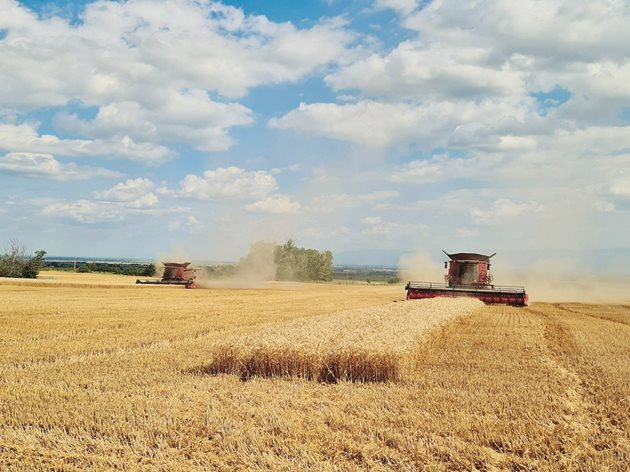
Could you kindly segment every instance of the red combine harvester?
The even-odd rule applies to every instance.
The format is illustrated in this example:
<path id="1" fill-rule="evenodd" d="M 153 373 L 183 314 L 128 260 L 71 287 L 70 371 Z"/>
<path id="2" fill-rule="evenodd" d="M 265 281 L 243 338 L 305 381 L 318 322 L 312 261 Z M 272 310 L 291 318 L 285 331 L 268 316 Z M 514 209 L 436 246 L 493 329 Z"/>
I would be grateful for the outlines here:
<path id="1" fill-rule="evenodd" d="M 195 269 L 189 268 L 190 262 L 182 263 L 176 263 L 164 262 L 164 273 L 161 280 L 136 280 L 136 284 L 167 285 L 183 285 L 188 289 L 196 288 L 196 284 L 194 283 L 195 273 Z"/>
<path id="2" fill-rule="evenodd" d="M 445 283 L 408 282 L 406 286 L 408 300 L 441 297 L 468 297 L 477 298 L 487 304 L 505 304 L 515 306 L 528 306 L 528 297 L 524 287 L 510 286 L 500 286 L 492 284 L 492 276 L 489 272 L 491 264 L 490 260 L 496 253 L 489 256 L 473 253 L 463 253 L 449 254 L 443 251 L 451 259 L 445 262 L 445 268 L 448 268 L 448 272 L 445 276 Z"/>

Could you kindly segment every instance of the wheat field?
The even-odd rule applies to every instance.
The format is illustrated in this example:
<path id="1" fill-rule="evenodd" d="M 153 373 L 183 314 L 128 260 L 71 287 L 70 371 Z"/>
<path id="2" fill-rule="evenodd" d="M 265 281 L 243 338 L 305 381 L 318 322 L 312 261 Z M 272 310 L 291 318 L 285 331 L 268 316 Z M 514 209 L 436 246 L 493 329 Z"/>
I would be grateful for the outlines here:
<path id="1" fill-rule="evenodd" d="M 433 299 L 407 303 L 401 303 L 339 312 L 268 325 L 251 334 L 229 337 L 213 350 L 211 363 L 198 370 L 203 373 L 231 373 L 245 379 L 257 376 L 266 377 L 295 377 L 326 382 L 350 381 L 359 382 L 383 382 L 400 380 L 413 355 L 413 351 L 428 332 L 447 321 L 470 314 L 484 305 L 480 301 L 473 299 Z"/>
<path id="2" fill-rule="evenodd" d="M 382 314 L 395 305 L 414 312 L 416 302 L 402 302 L 402 286 L 272 284 L 258 289 L 185 290 L 179 287 L 135 287 L 120 279 L 56 279 L 52 272 L 49 280 L 29 285 L 0 279 L 0 470 L 314 470 L 411 470 L 626 470 L 630 457 L 630 306 L 565 303 L 535 303 L 528 309 L 482 306 L 440 321 L 405 341 L 409 328 L 397 331 L 400 318 L 386 330 L 370 324 L 369 313 Z M 350 314 L 367 317 L 353 325 L 339 325 L 351 348 L 364 343 L 369 353 L 406 354 L 414 360 L 405 375 L 387 382 L 319 382 L 300 377 L 250 377 L 244 383 L 238 375 L 200 372 L 224 346 L 240 347 L 236 340 L 259 340 L 251 346 L 269 346 L 277 333 L 290 333 L 304 326 L 330 334 L 332 317 Z M 308 336 L 295 340 L 300 353 L 312 348 Z"/>

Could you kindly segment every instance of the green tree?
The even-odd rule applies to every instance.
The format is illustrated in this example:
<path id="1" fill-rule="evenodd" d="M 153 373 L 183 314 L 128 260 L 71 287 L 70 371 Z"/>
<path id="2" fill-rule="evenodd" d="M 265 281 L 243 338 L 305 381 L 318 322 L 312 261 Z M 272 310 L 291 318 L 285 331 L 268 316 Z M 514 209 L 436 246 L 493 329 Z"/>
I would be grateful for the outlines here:
<path id="1" fill-rule="evenodd" d="M 40 270 L 43 266 L 46 252 L 42 250 L 36 252 L 34 256 L 28 256 L 23 246 L 14 241 L 10 243 L 9 249 L 4 254 L 0 255 L 0 276 L 4 277 L 27 278 L 36 278 Z"/>
<path id="2" fill-rule="evenodd" d="M 276 279 L 281 280 L 314 281 L 328 281 L 332 280 L 332 263 L 333 259 L 332 252 L 328 251 L 320 251 L 313 249 L 309 249 L 298 247 L 293 239 L 289 239 L 286 243 L 280 246 L 276 246 L 274 250 L 274 259 L 276 266 Z"/>
<path id="3" fill-rule="evenodd" d="M 155 276 L 156 272 L 156 268 L 155 264 L 151 263 L 146 266 L 141 275 L 148 277 L 152 277 Z"/>
<path id="4" fill-rule="evenodd" d="M 35 256 L 25 261 L 22 271 L 22 278 L 37 278 L 39 272 L 44 265 L 45 257 L 47 252 L 40 250 L 35 252 Z"/>

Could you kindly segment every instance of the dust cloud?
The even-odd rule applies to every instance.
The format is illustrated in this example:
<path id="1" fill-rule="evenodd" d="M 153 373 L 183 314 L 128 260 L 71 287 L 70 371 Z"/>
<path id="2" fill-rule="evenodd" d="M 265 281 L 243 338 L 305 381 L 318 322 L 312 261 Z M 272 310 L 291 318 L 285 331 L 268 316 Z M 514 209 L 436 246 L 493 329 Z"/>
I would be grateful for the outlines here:
<path id="1" fill-rule="evenodd" d="M 615 276 L 611 275 L 589 275 L 576 271 L 543 271 L 539 269 L 533 268 L 527 271 L 511 272 L 495 270 L 494 283 L 498 285 L 515 285 L 524 286 L 529 296 L 529 302 L 570 302 L 593 303 L 623 303 L 630 302 L 630 277 L 626 275 Z"/>
<path id="2" fill-rule="evenodd" d="M 413 254 L 406 254 L 402 256 L 399 261 L 400 275 L 402 281 L 435 282 L 444 283 L 444 277 L 445 271 L 441 269 L 444 264 L 431 258 L 430 255 L 424 252 L 418 252 Z"/>
<path id="3" fill-rule="evenodd" d="M 203 271 L 198 272 L 197 278 L 195 280 L 196 285 L 202 288 L 259 288 L 263 286 L 268 282 L 274 279 L 276 271 L 276 266 L 274 260 L 274 249 L 275 245 L 272 243 L 256 243 L 252 248 L 247 256 L 240 261 L 236 268 L 236 273 L 225 277 L 211 277 Z"/>

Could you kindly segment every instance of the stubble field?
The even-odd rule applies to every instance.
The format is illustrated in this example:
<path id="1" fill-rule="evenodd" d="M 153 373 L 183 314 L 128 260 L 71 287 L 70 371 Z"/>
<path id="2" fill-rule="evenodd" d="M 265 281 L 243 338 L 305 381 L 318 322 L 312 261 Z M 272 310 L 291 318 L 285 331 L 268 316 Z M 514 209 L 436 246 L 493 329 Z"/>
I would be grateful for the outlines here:
<path id="1" fill-rule="evenodd" d="M 0 470 L 368 470 L 626 470 L 630 459 L 630 306 L 566 303 L 538 303 L 529 308 L 486 307 L 467 300 L 402 301 L 402 286 L 271 284 L 261 288 L 184 290 L 178 287 L 134 287 L 125 278 L 55 278 L 55 273 L 42 273 L 50 278 L 31 284 L 0 280 Z"/>

